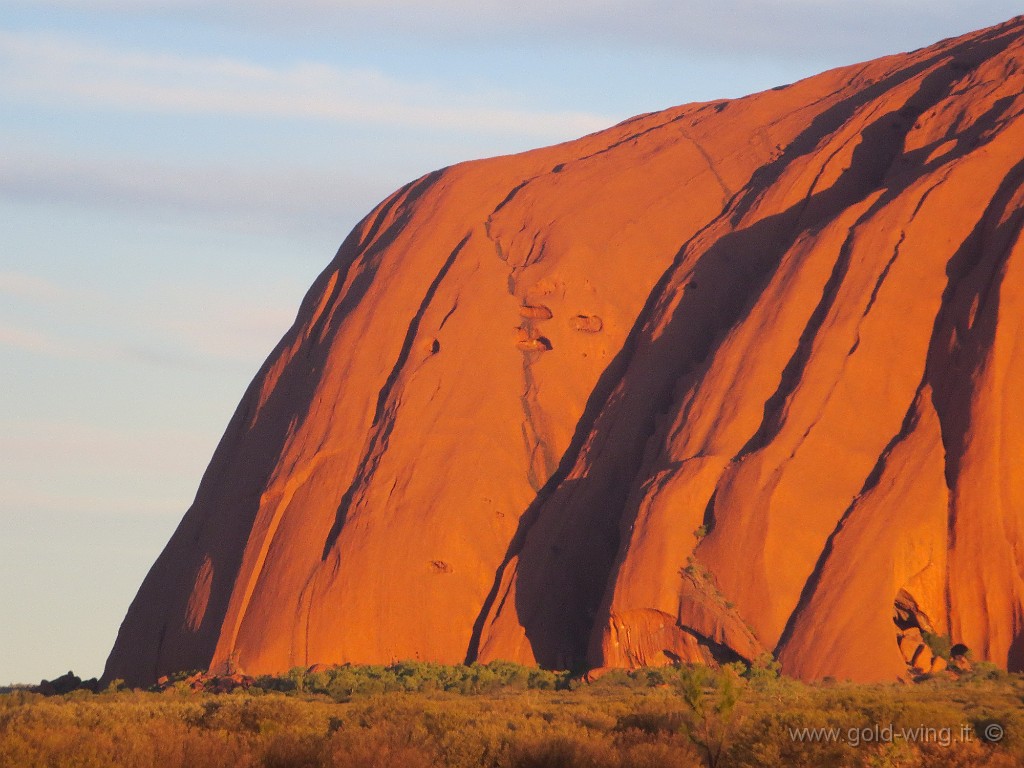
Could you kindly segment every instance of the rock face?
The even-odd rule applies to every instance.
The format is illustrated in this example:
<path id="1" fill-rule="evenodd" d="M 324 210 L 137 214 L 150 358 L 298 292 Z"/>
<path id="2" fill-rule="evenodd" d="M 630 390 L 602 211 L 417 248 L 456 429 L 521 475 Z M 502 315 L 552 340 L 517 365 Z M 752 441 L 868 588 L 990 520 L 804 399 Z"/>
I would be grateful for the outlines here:
<path id="1" fill-rule="evenodd" d="M 907 672 L 896 600 L 910 600 L 934 631 L 1005 667 L 1024 665 L 1024 17 L 925 49 L 841 69 L 748 98 L 684 106 L 636 118 L 576 141 L 515 156 L 462 164 L 427 175 L 393 194 L 355 228 L 303 301 L 298 317 L 246 392 L 177 531 L 151 570 L 122 626 L 104 676 L 139 684 L 185 668 L 254 674 L 320 663 L 506 659 L 555 667 L 627 666 L 777 655 L 785 672 L 803 678 L 892 679 Z"/>

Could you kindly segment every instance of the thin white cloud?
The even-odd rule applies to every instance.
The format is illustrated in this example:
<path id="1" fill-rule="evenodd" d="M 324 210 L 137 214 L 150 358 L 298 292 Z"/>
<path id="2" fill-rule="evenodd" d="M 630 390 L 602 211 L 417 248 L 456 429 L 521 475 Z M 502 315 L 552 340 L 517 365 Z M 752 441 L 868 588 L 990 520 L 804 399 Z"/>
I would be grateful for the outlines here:
<path id="1" fill-rule="evenodd" d="M 275 223 L 285 230 L 318 225 L 331 227 L 340 212 L 361 212 L 398 185 L 355 178 L 331 170 L 313 171 L 294 168 L 249 169 L 228 164 L 183 165 L 140 159 L 125 155 L 111 157 L 74 155 L 40 149 L 8 148 L 0 150 L 0 195 L 11 199 L 110 205 L 140 209 L 163 209 L 177 214 L 188 213 L 204 217 L 243 218 L 243 228 L 249 231 L 255 226 Z M 0 291 L 6 289 L 0 276 Z"/>
<path id="2" fill-rule="evenodd" d="M 375 71 L 342 69 L 314 62 L 278 68 L 230 57 L 188 56 L 113 49 L 50 36 L 0 32 L 0 92 L 25 101 L 163 113 L 235 115 L 249 117 L 321 120 L 358 125 L 377 125 L 484 134 L 528 136 L 553 140 L 569 138 L 605 127 L 614 121 L 607 117 L 580 112 L 547 112 L 503 107 L 482 96 L 474 97 L 444 91 L 427 83 L 405 83 Z"/>
<path id="3" fill-rule="evenodd" d="M 608 45 L 638 49 L 654 45 L 668 49 L 740 56 L 759 54 L 788 57 L 799 56 L 863 58 L 915 47 L 1005 20 L 1021 12 L 1017 0 L 861 0 L 855 3 L 836 0 L 604 0 L 520 0 L 514 4 L 503 0 L 318 0 L 28 0 L 8 0 L 17 5 L 47 6 L 65 11 L 171 17 L 186 21 L 256 29 L 273 34 L 329 34 L 340 40 L 358 39 L 369 34 L 382 41 L 403 38 L 413 44 L 522 45 Z"/>
<path id="4" fill-rule="evenodd" d="M 201 372 L 224 369 L 253 369 L 269 352 L 291 323 L 288 312 L 265 313 L 264 322 L 234 316 L 219 324 L 213 320 L 213 315 L 188 321 L 156 320 L 147 321 L 146 326 L 152 333 L 152 339 L 113 338 L 100 341 L 94 338 L 75 337 L 22 324 L 0 323 L 0 348 L 14 349 L 55 360 L 79 360 L 98 364 L 115 362 Z"/>
<path id="5" fill-rule="evenodd" d="M 131 334 L 114 326 L 118 317 L 138 318 L 143 308 L 128 304 L 118 307 L 111 301 L 104 305 L 105 315 L 79 310 L 75 314 L 78 333 L 74 335 L 42 327 L 29 322 L 0 322 L 0 348 L 14 349 L 55 360 L 78 360 L 109 364 L 114 362 L 199 371 L 218 369 L 253 368 L 266 356 L 290 325 L 294 316 L 292 309 L 282 305 L 258 308 L 222 297 L 212 298 L 208 309 L 191 312 L 187 319 L 174 313 L 202 288 L 195 286 L 192 291 L 182 288 L 176 302 L 173 296 L 165 297 L 160 305 L 146 307 L 148 314 L 142 324 L 137 321 L 129 326 Z"/>
<path id="6" fill-rule="evenodd" d="M 114 360 L 129 361 L 133 360 L 180 367 L 200 367 L 186 359 L 175 359 L 168 355 L 154 354 L 148 358 L 149 347 L 134 346 L 130 343 L 79 337 L 52 331 L 38 327 L 2 322 L 0 326 L 0 348 L 14 349 L 55 360 L 79 360 L 108 364 Z"/>

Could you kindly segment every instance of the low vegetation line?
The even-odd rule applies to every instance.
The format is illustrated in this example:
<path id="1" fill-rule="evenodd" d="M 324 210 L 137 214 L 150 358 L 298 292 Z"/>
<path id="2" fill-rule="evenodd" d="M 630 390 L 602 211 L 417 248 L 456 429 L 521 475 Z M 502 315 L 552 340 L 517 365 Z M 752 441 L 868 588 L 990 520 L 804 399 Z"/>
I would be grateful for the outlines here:
<path id="1" fill-rule="evenodd" d="M 389 665 L 298 668 L 282 676 L 179 674 L 146 691 L 127 689 L 116 682 L 101 691 L 71 675 L 41 685 L 0 690 L 0 766 L 91 768 L 237 768 L 442 768 L 575 768 L 701 768 L 786 766 L 1007 768 L 1024 764 L 1024 679 L 981 663 L 959 678 L 937 675 L 912 684 L 859 685 L 835 680 L 809 685 L 778 675 L 778 665 L 768 658 L 752 666 L 729 664 L 717 669 L 689 665 L 607 672 L 595 680 L 503 662 L 450 666 L 411 661 Z"/>

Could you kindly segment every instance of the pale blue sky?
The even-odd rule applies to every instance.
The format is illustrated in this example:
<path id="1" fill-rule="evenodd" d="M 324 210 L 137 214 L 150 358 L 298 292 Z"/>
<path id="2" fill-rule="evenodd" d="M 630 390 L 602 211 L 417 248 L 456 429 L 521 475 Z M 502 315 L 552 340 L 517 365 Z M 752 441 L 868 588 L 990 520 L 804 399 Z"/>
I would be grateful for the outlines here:
<path id="1" fill-rule="evenodd" d="M 189 504 L 218 439 L 249 380 L 294 316 L 303 293 L 357 220 L 392 189 L 425 172 L 464 159 L 507 153 L 579 136 L 642 112 L 697 100 L 743 95 L 837 66 L 916 47 L 1008 19 L 1018 11 L 1013 2 L 750 0 L 564 0 L 436 0 L 432 2 L 348 0 L 0 0 L 0 682 L 31 682 L 72 669 L 84 677 L 98 675 L 134 592 Z"/>

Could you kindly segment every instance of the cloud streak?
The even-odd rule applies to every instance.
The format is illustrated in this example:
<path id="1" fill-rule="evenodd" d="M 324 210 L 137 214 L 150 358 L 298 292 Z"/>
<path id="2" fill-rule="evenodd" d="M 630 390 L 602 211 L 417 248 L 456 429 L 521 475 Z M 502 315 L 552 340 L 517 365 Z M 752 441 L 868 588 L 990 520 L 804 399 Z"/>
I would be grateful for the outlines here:
<path id="1" fill-rule="evenodd" d="M 166 285 L 158 293 L 127 300 L 113 296 L 78 292 L 73 309 L 66 304 L 73 292 L 27 273 L 0 273 L 0 295 L 22 296 L 53 314 L 72 315 L 74 334 L 62 326 L 23 319 L 13 322 L 0 319 L 0 348 L 15 349 L 53 360 L 138 364 L 181 370 L 203 371 L 222 369 L 251 368 L 258 364 L 292 323 L 295 309 L 284 302 L 265 302 L 254 307 L 250 297 L 232 296 L 200 284 L 183 283 Z"/>
<path id="2" fill-rule="evenodd" d="M 505 45 L 597 44 L 640 48 L 654 45 L 674 50 L 739 55 L 867 57 L 900 50 L 909 38 L 919 45 L 1008 19 L 1021 12 L 1015 0 L 989 0 L 980 7 L 976 0 L 862 0 L 856 4 L 827 0 L 651 0 L 521 0 L 515 4 L 500 0 L 392 0 L 386 4 L 373 0 L 209 0 L 32 0 L 33 4 L 80 12 L 175 17 L 181 20 L 254 28 L 273 34 L 329 34 L 343 41 L 371 35 L 380 40 L 402 38 L 414 44 L 484 44 L 497 38 Z"/>
<path id="3" fill-rule="evenodd" d="M 38 149 L 22 149 L 17 152 L 0 152 L 0 196 L 15 200 L 112 206 L 137 210 L 148 209 L 236 223 L 242 231 L 279 230 L 287 232 L 329 227 L 334 234 L 339 213 L 351 218 L 368 210 L 373 203 L 387 195 L 398 182 L 362 179 L 328 169 L 320 171 L 286 168 L 251 169 L 224 163 L 182 165 L 140 159 L 125 155 L 111 157 L 76 155 Z M 24 294 L 45 292 L 44 286 L 7 283 L 0 274 L 0 291 Z"/>
<path id="4" fill-rule="evenodd" d="M 45 35 L 25 35 L 0 32 L 0 87 L 13 97 L 35 103 L 86 106 L 161 113 L 233 115 L 247 117 L 314 120 L 357 125 L 371 125 L 484 134 L 529 136 L 541 139 L 565 139 L 600 129 L 615 121 L 605 116 L 573 111 L 548 112 L 504 107 L 485 95 L 467 96 L 445 91 L 428 83 L 405 82 L 371 70 L 346 70 L 320 63 L 303 63 L 277 68 L 237 58 L 164 54 L 108 48 Z"/>

